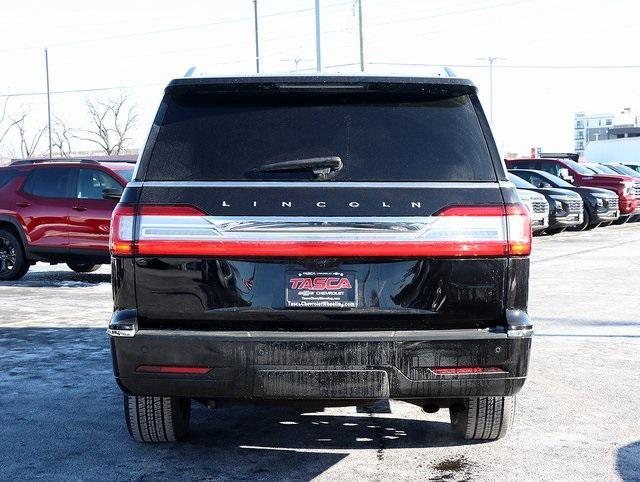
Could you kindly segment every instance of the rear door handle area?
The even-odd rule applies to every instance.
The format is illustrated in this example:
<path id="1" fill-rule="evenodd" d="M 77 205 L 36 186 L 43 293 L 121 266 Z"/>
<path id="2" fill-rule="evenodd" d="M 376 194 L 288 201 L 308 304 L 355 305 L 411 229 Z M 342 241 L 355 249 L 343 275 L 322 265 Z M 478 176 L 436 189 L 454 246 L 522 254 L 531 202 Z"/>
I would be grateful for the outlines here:
<path id="1" fill-rule="evenodd" d="M 25 208 L 30 206 L 32 205 L 28 202 L 27 202 L 21 201 L 23 202 L 18 202 L 15 204 L 19 207 L 21 207 Z"/>
<path id="2" fill-rule="evenodd" d="M 87 210 L 87 208 L 86 207 L 76 206 L 72 208 L 74 211 L 83 212 Z"/>

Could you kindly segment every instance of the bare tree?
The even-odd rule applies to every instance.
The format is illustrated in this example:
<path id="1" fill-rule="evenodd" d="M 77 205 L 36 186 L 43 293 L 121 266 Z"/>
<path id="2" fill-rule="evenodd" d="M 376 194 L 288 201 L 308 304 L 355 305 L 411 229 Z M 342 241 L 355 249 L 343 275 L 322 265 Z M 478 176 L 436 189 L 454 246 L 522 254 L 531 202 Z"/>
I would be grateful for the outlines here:
<path id="1" fill-rule="evenodd" d="M 9 133 L 16 125 L 18 121 L 15 119 L 8 120 L 7 115 L 7 108 L 9 99 L 6 97 L 5 101 L 0 110 L 0 151 L 4 140 Z"/>
<path id="2" fill-rule="evenodd" d="M 12 119 L 12 123 L 17 128 L 20 140 L 20 150 L 23 158 L 28 158 L 33 157 L 42 138 L 47 129 L 46 125 L 34 131 L 31 131 L 26 128 L 25 123 L 28 116 L 28 112 L 24 111 L 17 117 Z"/>
<path id="3" fill-rule="evenodd" d="M 97 101 L 87 100 L 87 109 L 90 121 L 90 128 L 77 131 L 82 135 L 74 134 L 75 138 L 93 143 L 100 147 L 108 155 L 120 154 L 127 146 L 131 139 L 131 132 L 136 125 L 138 119 L 137 106 L 129 100 L 129 96 L 122 91 L 118 97 Z"/>
<path id="4" fill-rule="evenodd" d="M 69 157 L 72 150 L 71 146 L 71 142 L 74 136 L 72 129 L 68 127 L 63 119 L 57 117 L 54 122 L 52 133 L 52 148 L 58 153 L 60 157 Z"/>

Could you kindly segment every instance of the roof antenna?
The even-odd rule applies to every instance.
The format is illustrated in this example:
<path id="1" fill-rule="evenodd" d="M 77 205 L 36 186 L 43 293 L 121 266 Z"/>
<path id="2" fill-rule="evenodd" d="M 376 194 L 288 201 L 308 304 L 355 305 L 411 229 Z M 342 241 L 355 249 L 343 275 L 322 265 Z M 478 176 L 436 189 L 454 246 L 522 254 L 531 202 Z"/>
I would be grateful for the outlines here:
<path id="1" fill-rule="evenodd" d="M 196 68 L 196 66 L 191 66 L 185 73 L 183 77 L 188 78 L 192 77 L 193 74 Z"/>
<path id="2" fill-rule="evenodd" d="M 457 77 L 454 71 L 449 67 L 445 66 L 444 69 L 445 72 L 449 78 L 455 78 Z"/>

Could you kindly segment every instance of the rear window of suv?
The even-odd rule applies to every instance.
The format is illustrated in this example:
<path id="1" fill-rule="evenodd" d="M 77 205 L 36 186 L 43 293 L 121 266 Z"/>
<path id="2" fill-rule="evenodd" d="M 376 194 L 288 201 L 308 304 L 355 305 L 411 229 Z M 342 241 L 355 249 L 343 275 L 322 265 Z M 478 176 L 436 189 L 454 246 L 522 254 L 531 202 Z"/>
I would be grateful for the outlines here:
<path id="1" fill-rule="evenodd" d="M 194 92 L 177 96 L 167 95 L 164 100 L 166 110 L 146 164 L 144 180 L 313 180 L 311 172 L 256 172 L 257 168 L 264 164 L 301 159 L 335 156 L 341 157 L 344 167 L 332 180 L 337 181 L 496 181 L 496 175 L 472 97 L 466 95 L 449 98 L 426 99 L 393 98 L 360 94 L 307 94 L 299 93 L 269 94 L 226 94 Z"/>

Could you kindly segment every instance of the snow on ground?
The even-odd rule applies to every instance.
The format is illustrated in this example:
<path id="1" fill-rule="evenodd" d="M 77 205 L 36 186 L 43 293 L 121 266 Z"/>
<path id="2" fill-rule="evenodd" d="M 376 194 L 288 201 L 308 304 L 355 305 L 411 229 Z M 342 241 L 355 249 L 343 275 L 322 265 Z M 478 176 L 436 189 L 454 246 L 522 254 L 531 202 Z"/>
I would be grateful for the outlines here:
<path id="1" fill-rule="evenodd" d="M 530 312 L 537 329 L 529 378 L 518 399 L 516 426 L 505 440 L 484 444 L 462 442 L 450 434 L 447 411 L 429 415 L 412 405 L 397 402 L 368 409 L 330 408 L 312 414 L 285 408 L 242 406 L 211 411 L 194 404 L 193 436 L 186 444 L 157 446 L 135 444 L 128 437 L 122 416 L 121 397 L 113 379 L 105 327 L 111 312 L 108 266 L 88 275 L 78 275 L 60 266 L 37 266 L 20 282 L 0 284 L 0 401 L 4 422 L 0 426 L 0 479 L 188 479 L 355 480 L 360 479 L 439 480 L 640 480 L 640 320 L 638 313 L 640 298 L 640 225 L 627 225 L 580 233 L 568 233 L 535 239 L 531 285 Z"/>

